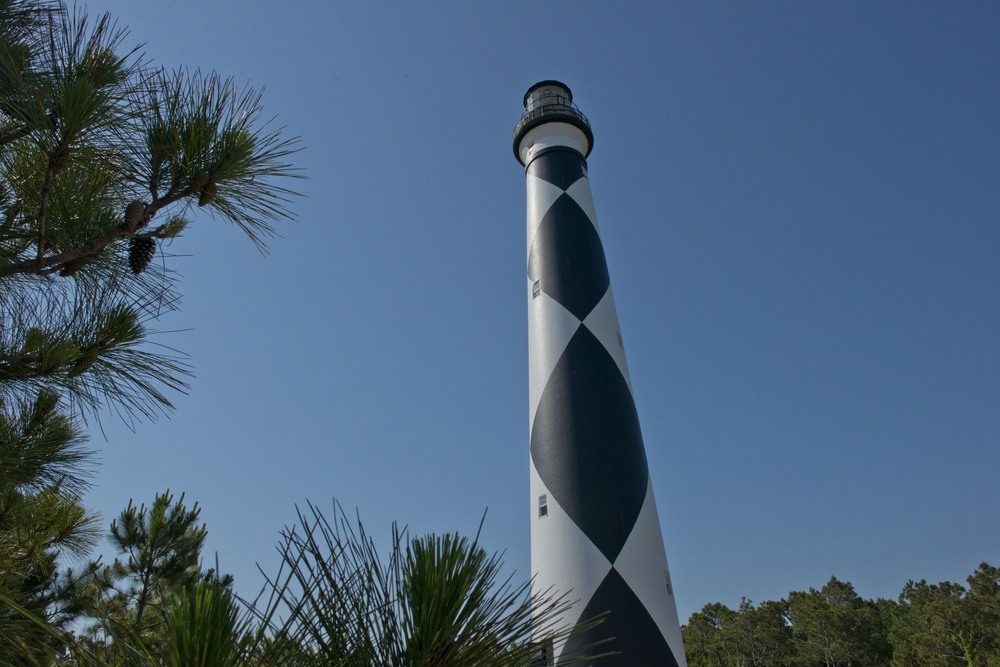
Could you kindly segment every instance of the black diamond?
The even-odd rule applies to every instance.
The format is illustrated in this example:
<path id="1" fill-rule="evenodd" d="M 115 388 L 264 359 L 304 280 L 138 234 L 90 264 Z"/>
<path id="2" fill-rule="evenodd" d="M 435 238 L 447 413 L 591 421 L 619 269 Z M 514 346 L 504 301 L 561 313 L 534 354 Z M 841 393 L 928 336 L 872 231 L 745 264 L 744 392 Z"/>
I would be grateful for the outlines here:
<path id="1" fill-rule="evenodd" d="M 585 326 L 581 326 L 570 341 L 548 380 L 535 415 L 530 438 L 531 456 L 540 477 L 555 499 L 598 549 L 613 563 L 627 540 L 641 509 L 647 488 L 648 470 L 636 409 L 627 385 L 616 364 L 604 347 Z"/>
<path id="2" fill-rule="evenodd" d="M 603 297 L 610 283 L 603 247 L 599 234 L 587 215 L 569 195 L 564 194 L 555 201 L 542 219 L 532 240 L 528 261 L 528 275 L 531 282 L 540 281 L 540 288 L 580 319 L 584 319 Z"/>
<path id="3" fill-rule="evenodd" d="M 579 153 L 569 150 L 552 150 L 540 156 L 531 162 L 527 170 L 528 174 L 542 179 L 555 185 L 565 191 L 576 181 L 580 178 L 586 176 L 586 162 Z"/>
<path id="4" fill-rule="evenodd" d="M 635 594 L 617 571 L 612 568 L 586 606 L 580 617 L 581 621 L 587 621 L 604 612 L 609 612 L 604 621 L 595 627 L 568 641 L 559 658 L 568 658 L 572 655 L 595 654 L 607 651 L 619 651 L 619 655 L 611 656 L 594 661 L 595 667 L 679 667 L 677 662 L 659 628 Z M 613 637 L 613 640 L 584 651 L 579 650 L 588 644 Z"/>

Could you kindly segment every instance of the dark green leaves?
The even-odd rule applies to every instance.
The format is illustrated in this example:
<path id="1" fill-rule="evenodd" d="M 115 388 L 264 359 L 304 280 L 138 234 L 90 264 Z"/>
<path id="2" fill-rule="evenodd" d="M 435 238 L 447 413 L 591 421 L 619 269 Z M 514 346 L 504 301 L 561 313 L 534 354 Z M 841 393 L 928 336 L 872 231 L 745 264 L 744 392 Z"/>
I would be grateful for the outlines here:
<path id="1" fill-rule="evenodd" d="M 260 92 L 232 78 L 183 70 L 172 72 L 150 67 L 136 51 L 123 46 L 128 34 L 107 13 L 92 19 L 82 9 L 36 0 L 0 0 L 0 135 L 0 397 L 23 398 L 44 388 L 60 392 L 72 407 L 90 416 L 109 408 L 129 420 L 154 417 L 171 409 L 167 390 L 183 390 L 186 368 L 174 355 L 149 351 L 147 322 L 176 308 L 175 278 L 164 245 L 154 241 L 177 238 L 199 210 L 240 227 L 261 250 L 278 221 L 292 217 L 286 205 L 294 193 L 281 185 L 281 179 L 298 175 L 287 159 L 298 150 L 297 139 L 287 139 L 263 117 Z M 153 249 L 163 261 L 151 263 Z"/>
<path id="2" fill-rule="evenodd" d="M 183 197 L 195 197 L 198 204 L 227 221 L 239 225 L 262 250 L 265 238 L 274 233 L 273 222 L 290 216 L 285 205 L 294 193 L 275 184 L 274 179 L 296 176 L 296 170 L 285 160 L 297 150 L 297 140 L 281 139 L 280 129 L 267 130 L 267 123 L 262 123 L 261 93 L 233 78 L 224 78 L 214 73 L 206 75 L 197 71 L 158 72 L 139 103 L 150 111 L 141 117 L 147 153 L 146 172 L 154 209 Z"/>
<path id="3" fill-rule="evenodd" d="M 936 584 L 908 581 L 897 602 L 883 599 L 871 600 L 860 598 L 851 584 L 832 578 L 823 588 L 791 592 L 786 600 L 768 601 L 756 606 L 744 599 L 737 611 L 715 602 L 692 615 L 682 631 L 689 667 L 747 667 L 753 665 L 772 667 L 854 667 L 864 665 L 882 665 L 894 667 L 990 667 L 1000 663 L 1000 569 L 984 563 L 968 578 L 968 588 L 947 581 Z"/>
<path id="4" fill-rule="evenodd" d="M 242 640 L 249 631 L 249 621 L 236 597 L 224 586 L 217 581 L 200 582 L 193 589 L 181 591 L 167 619 L 167 653 L 171 667 L 237 667 L 247 664 L 241 649 Z"/>
<path id="5" fill-rule="evenodd" d="M 388 554 L 384 560 L 359 521 L 354 526 L 337 506 L 333 524 L 310 504 L 308 514 L 300 513 L 298 526 L 285 530 L 280 550 L 284 564 L 257 601 L 268 600 L 259 608 L 267 634 L 275 639 L 266 646 L 282 658 L 279 664 L 307 665 L 311 667 L 527 667 L 534 664 L 538 640 L 565 641 L 569 632 L 557 622 L 569 605 L 563 597 L 553 597 L 549 591 L 532 596 L 529 582 L 514 585 L 511 578 L 500 577 L 502 564 L 499 555 L 488 555 L 476 541 L 450 534 L 410 538 L 394 525 Z"/>

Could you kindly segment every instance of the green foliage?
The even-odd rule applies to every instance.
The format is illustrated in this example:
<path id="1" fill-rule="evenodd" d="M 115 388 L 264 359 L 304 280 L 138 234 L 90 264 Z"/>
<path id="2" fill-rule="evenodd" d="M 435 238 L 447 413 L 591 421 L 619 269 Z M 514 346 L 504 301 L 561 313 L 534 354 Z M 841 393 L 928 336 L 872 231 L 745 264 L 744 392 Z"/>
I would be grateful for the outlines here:
<path id="1" fill-rule="evenodd" d="M 756 607 L 744 599 L 737 611 L 715 602 L 690 617 L 682 632 L 689 667 L 741 667 L 751 665 L 802 667 L 856 667 L 866 665 L 890 665 L 894 667 L 1000 667 L 1000 569 L 983 562 L 968 579 L 968 588 L 949 582 L 934 583 L 908 581 L 897 603 L 889 600 L 866 600 L 857 595 L 851 584 L 833 578 L 819 590 L 810 588 L 807 592 L 791 592 L 786 600 L 762 603 Z"/>
<path id="2" fill-rule="evenodd" d="M 502 563 L 499 555 L 490 556 L 473 540 L 451 535 L 410 538 L 394 524 L 388 558 L 383 560 L 359 519 L 355 527 L 336 506 L 332 524 L 311 504 L 307 515 L 300 512 L 298 526 L 283 531 L 282 568 L 255 603 L 269 639 L 262 659 L 269 664 L 306 665 L 310 667 L 477 667 L 525 667 L 535 663 L 540 637 L 561 643 L 569 637 L 568 631 L 557 624 L 569 604 L 565 599 L 530 594 L 530 582 L 517 585 L 500 576 Z M 593 655 L 563 662 L 567 665 L 598 657 Z"/>
<path id="3" fill-rule="evenodd" d="M 146 653 L 161 654 L 167 642 L 165 634 L 174 601 L 179 597 L 193 604 L 195 600 L 189 599 L 199 582 L 206 579 L 215 580 L 214 572 L 203 573 L 201 567 L 201 551 L 208 532 L 204 524 L 199 525 L 200 510 L 196 502 L 190 509 L 185 505 L 183 494 L 177 499 L 168 491 L 156 496 L 151 506 L 130 504 L 110 525 L 111 543 L 121 555 L 110 565 L 97 570 L 90 584 L 91 607 L 89 615 L 96 619 L 95 634 L 114 638 L 121 645 L 140 645 Z M 232 582 L 227 577 L 223 586 Z"/>
<path id="4" fill-rule="evenodd" d="M 11 406 L 0 403 L 0 665 L 28 664 L 57 650 L 61 645 L 64 631 L 80 611 L 74 601 L 74 578 L 71 571 L 60 578 L 57 567 L 61 560 L 84 556 L 97 540 L 96 517 L 80 504 L 79 495 L 87 486 L 86 475 L 89 453 L 81 447 L 86 440 L 75 423 L 58 411 L 58 397 L 49 392 L 42 392 L 33 401 Z"/>
<path id="5" fill-rule="evenodd" d="M 260 93 L 232 78 L 153 68 L 136 49 L 124 47 L 129 34 L 107 13 L 91 18 L 82 8 L 48 0 L 0 0 L 0 665 L 46 663 L 68 646 L 64 631 L 88 596 L 104 601 L 107 620 L 137 641 L 107 644 L 99 639 L 86 640 L 94 652 L 140 662 L 151 655 L 144 640 L 150 615 L 162 626 L 176 588 L 192 585 L 191 554 L 201 549 L 205 528 L 194 526 L 198 508 L 161 513 L 160 496 L 150 509 L 129 507 L 115 526 L 115 536 L 130 558 L 103 569 L 94 564 L 79 573 L 63 570 L 62 559 L 85 556 L 96 538 L 95 519 L 78 500 L 87 486 L 88 453 L 80 447 L 84 439 L 78 420 L 112 412 L 130 424 L 170 412 L 170 393 L 185 390 L 189 369 L 178 352 L 151 345 L 149 323 L 178 306 L 174 272 L 168 268 L 162 244 L 182 235 L 198 207 L 241 228 L 261 250 L 276 223 L 291 216 L 286 206 L 293 193 L 278 182 L 297 173 L 285 160 L 298 149 L 262 116 Z M 149 262 L 158 249 L 164 261 Z"/>
<path id="6" fill-rule="evenodd" d="M 792 664 L 795 652 L 791 627 L 788 622 L 788 610 L 786 601 L 767 601 L 756 606 L 744 597 L 737 611 L 719 603 L 708 604 L 699 612 L 693 613 L 687 624 L 682 627 L 682 638 L 690 667 L 781 667 Z"/>
<path id="7" fill-rule="evenodd" d="M 736 612 L 721 603 L 709 603 L 700 611 L 692 614 L 687 624 L 681 627 L 682 639 L 689 667 L 729 667 L 734 664 L 733 649 L 729 644 L 729 625 L 736 619 Z"/>
<path id="8" fill-rule="evenodd" d="M 298 174 L 285 160 L 297 150 L 296 139 L 287 139 L 262 116 L 261 93 L 231 77 L 152 68 L 136 51 L 122 48 L 128 34 L 107 13 L 92 19 L 82 10 L 36 0 L 0 0 L 0 175 L 0 399 L 23 400 L 46 388 L 58 392 L 78 415 L 96 415 L 107 406 L 127 418 L 152 419 L 171 408 L 168 391 L 183 391 L 188 370 L 176 354 L 150 351 L 148 322 L 177 307 L 174 274 L 164 263 L 132 262 L 140 276 L 129 269 L 130 238 L 166 241 L 178 237 L 191 222 L 189 212 L 196 206 L 241 228 L 261 250 L 279 220 L 291 217 L 286 205 L 294 193 L 276 182 Z"/>
<path id="9" fill-rule="evenodd" d="M 780 667 L 791 664 L 795 654 L 793 642 L 792 628 L 788 622 L 789 610 L 785 601 L 768 601 L 755 606 L 748 600 L 744 598 L 734 618 L 723 630 L 723 635 L 732 650 L 732 654 L 738 667 Z"/>
<path id="10" fill-rule="evenodd" d="M 261 248 L 265 248 L 265 238 L 275 233 L 272 223 L 287 216 L 285 205 L 294 192 L 273 184 L 273 178 L 294 175 L 284 159 L 295 150 L 295 142 L 282 139 L 279 130 L 259 131 L 261 94 L 235 79 L 225 79 L 214 73 L 205 76 L 197 69 L 192 73 L 181 71 L 171 73 L 159 72 L 140 103 L 151 111 L 141 119 L 148 159 L 144 164 L 144 175 L 154 202 L 196 196 L 198 205 L 227 221 L 236 224 Z"/>
<path id="11" fill-rule="evenodd" d="M 250 620 L 230 590 L 217 580 L 201 581 L 191 589 L 182 589 L 167 619 L 167 664 L 173 667 L 238 667 L 245 664 L 242 644 L 250 630 Z"/>
<path id="12" fill-rule="evenodd" d="M 811 589 L 807 592 L 794 592 L 790 594 L 788 601 L 790 623 L 797 640 L 798 663 L 804 665 L 821 664 L 831 667 L 868 664 L 883 664 L 888 656 L 883 654 L 886 647 L 881 638 L 889 629 L 879 626 L 879 618 L 872 604 L 861 599 L 850 584 L 831 577 L 830 581 L 820 590 Z"/>
<path id="13" fill-rule="evenodd" d="M 934 585 L 923 580 L 919 582 L 909 581 L 900 596 L 900 610 L 891 637 L 896 647 L 891 664 L 895 667 L 907 667 L 915 665 L 934 667 L 991 667 L 1000 662 L 1000 570 L 983 562 L 968 579 L 969 589 L 949 581 Z"/>
<path id="14" fill-rule="evenodd" d="M 70 407 L 76 412 L 93 413 L 100 408 L 108 396 L 114 396 L 116 405 L 127 414 L 155 415 L 155 405 L 170 405 L 161 387 L 183 390 L 184 383 L 177 378 L 186 372 L 185 366 L 171 357 L 143 349 L 146 333 L 139 304 L 105 287 L 76 285 L 56 286 L 44 293 L 34 292 L 6 302 L 8 308 L 0 312 L 3 328 L 0 332 L 0 349 L 9 350 L 6 354 L 0 353 L 0 396 L 9 400 L 19 400 L 41 391 L 68 395 Z"/>

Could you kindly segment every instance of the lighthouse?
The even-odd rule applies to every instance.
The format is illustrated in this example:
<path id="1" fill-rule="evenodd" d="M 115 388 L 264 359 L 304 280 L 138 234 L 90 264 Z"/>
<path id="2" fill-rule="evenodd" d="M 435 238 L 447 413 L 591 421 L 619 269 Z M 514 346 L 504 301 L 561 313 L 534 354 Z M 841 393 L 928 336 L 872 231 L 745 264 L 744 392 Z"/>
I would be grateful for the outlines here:
<path id="1" fill-rule="evenodd" d="M 602 667 L 686 667 L 671 581 L 608 270 L 589 183 L 587 161 L 595 140 L 588 120 L 575 105 L 570 88 L 558 81 L 543 81 L 532 86 L 524 96 L 524 111 L 513 133 L 515 158 L 525 167 L 527 192 L 527 291 L 529 342 L 529 404 L 531 519 L 531 566 L 535 590 L 565 593 L 575 602 L 560 619 L 566 627 L 579 625 L 607 611 L 604 622 L 566 641 L 546 648 L 545 664 L 556 664 L 590 643 L 613 636 L 614 640 L 593 650 L 620 652 L 595 663 Z"/>

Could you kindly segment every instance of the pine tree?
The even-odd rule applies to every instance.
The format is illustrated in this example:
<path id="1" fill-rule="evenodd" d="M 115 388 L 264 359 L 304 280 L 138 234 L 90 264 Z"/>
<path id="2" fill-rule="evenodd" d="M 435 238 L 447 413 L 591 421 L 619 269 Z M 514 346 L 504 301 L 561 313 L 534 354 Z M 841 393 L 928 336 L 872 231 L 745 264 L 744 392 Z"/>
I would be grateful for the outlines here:
<path id="1" fill-rule="evenodd" d="M 720 603 L 716 602 L 705 605 L 700 612 L 694 612 L 685 625 L 681 629 L 683 642 L 689 667 L 732 667 L 735 663 L 735 649 L 729 645 L 728 639 L 731 633 L 729 628 L 737 619 L 737 612 Z"/>
<path id="2" fill-rule="evenodd" d="M 171 409 L 169 390 L 183 390 L 187 368 L 179 359 L 149 350 L 147 322 L 178 306 L 174 273 L 154 256 L 191 223 L 189 212 L 202 209 L 237 226 L 262 250 L 277 221 L 290 217 L 285 205 L 293 193 L 274 181 L 297 174 L 286 161 L 297 145 L 261 120 L 261 94 L 231 78 L 186 71 L 169 72 L 151 67 L 139 53 L 123 47 L 128 35 L 106 14 L 91 21 L 83 11 L 40 0 L 0 0 L 0 400 L 29 399 L 43 389 L 55 390 L 75 413 L 92 416 L 108 406 L 127 418 L 153 418 Z"/>
<path id="3" fill-rule="evenodd" d="M 111 524 L 109 533 L 112 545 L 120 555 L 109 565 L 97 571 L 91 582 L 91 607 L 86 614 L 96 620 L 95 634 L 127 644 L 134 643 L 141 644 L 147 652 L 163 652 L 172 608 L 177 599 L 193 595 L 197 585 L 204 581 L 215 582 L 225 587 L 232 583 L 231 577 L 218 577 L 214 570 L 203 571 L 201 553 L 207 534 L 207 527 L 200 523 L 200 509 L 197 503 L 189 507 L 185 503 L 183 494 L 176 498 L 168 491 L 157 495 L 150 506 L 129 504 Z"/>
<path id="4" fill-rule="evenodd" d="M 111 412 L 130 422 L 155 419 L 171 410 L 170 392 L 183 391 L 189 370 L 182 357 L 150 347 L 148 323 L 179 306 L 165 245 L 180 235 L 200 210 L 239 227 L 262 252 L 277 223 L 291 216 L 286 206 L 294 193 L 279 183 L 298 174 L 287 162 L 298 146 L 262 118 L 260 92 L 214 73 L 157 68 L 127 43 L 128 35 L 107 13 L 93 18 L 75 5 L 71 11 L 61 0 L 0 0 L 0 664 L 32 663 L 56 650 L 61 630 L 77 612 L 72 589 L 87 579 L 60 572 L 61 558 L 86 554 L 94 537 L 94 518 L 78 500 L 87 486 L 83 420 Z"/>
<path id="5" fill-rule="evenodd" d="M 86 554 L 97 538 L 96 517 L 82 506 L 79 495 L 86 486 L 84 465 L 89 452 L 81 448 L 85 438 L 77 426 L 58 411 L 58 397 L 44 390 L 33 403 L 0 411 L 0 597 L 0 665 L 31 664 L 59 648 L 59 637 L 79 610 L 74 603 L 73 586 L 74 576 L 69 571 L 61 577 L 56 567 L 61 556 L 78 557 Z M 44 624 L 33 622 L 24 612 L 28 612 Z"/>
<path id="6" fill-rule="evenodd" d="M 601 623 L 603 615 L 580 627 L 563 628 L 558 621 L 572 599 L 549 591 L 531 594 L 531 581 L 515 584 L 512 576 L 502 577 L 502 556 L 488 554 L 477 541 L 452 534 L 411 537 L 394 523 L 388 553 L 381 555 L 359 519 L 351 523 L 336 503 L 334 521 L 329 521 L 319 509 L 310 504 L 308 513 L 300 513 L 297 526 L 284 529 L 280 547 L 282 566 L 269 580 L 254 606 L 262 627 L 251 652 L 258 664 L 312 667 L 528 667 L 552 664 L 541 658 L 546 641 L 564 641 Z M 611 654 L 603 641 L 562 658 L 561 665 L 601 663 L 600 658 Z"/>

